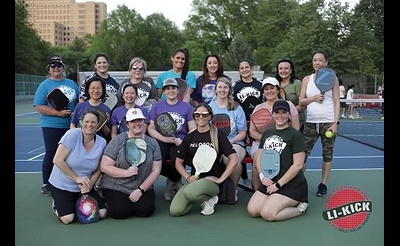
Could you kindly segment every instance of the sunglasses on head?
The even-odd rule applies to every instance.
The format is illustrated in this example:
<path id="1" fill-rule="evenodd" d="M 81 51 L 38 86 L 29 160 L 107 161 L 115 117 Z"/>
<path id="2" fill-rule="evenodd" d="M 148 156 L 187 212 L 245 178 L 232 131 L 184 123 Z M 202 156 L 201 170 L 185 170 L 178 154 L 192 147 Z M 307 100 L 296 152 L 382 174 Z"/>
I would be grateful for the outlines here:
<path id="1" fill-rule="evenodd" d="M 144 67 L 134 66 L 132 66 L 132 70 L 141 71 L 145 70 L 144 69 Z"/>
<path id="2" fill-rule="evenodd" d="M 208 112 L 194 112 L 194 116 L 195 118 L 199 118 L 201 116 L 204 118 L 206 118 L 211 114 Z"/>
<path id="3" fill-rule="evenodd" d="M 52 63 L 54 64 L 50 64 L 50 67 L 54 69 L 54 68 L 58 67 L 56 68 L 61 68 L 64 66 L 62 64 L 58 63 Z"/>

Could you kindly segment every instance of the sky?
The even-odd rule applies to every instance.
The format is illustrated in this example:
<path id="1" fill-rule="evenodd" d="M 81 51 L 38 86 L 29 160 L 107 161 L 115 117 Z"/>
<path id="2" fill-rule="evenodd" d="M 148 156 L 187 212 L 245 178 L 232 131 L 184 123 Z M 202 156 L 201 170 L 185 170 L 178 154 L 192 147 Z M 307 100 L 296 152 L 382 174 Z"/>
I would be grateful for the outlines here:
<path id="1" fill-rule="evenodd" d="M 118 5 L 126 5 L 130 9 L 134 9 L 138 13 L 144 18 L 151 14 L 156 13 L 161 13 L 168 19 L 175 23 L 179 27 L 177 28 L 183 29 L 183 22 L 188 19 L 189 14 L 192 8 L 190 0 L 93 0 L 96 2 L 104 2 L 107 6 L 107 12 L 109 13 L 114 10 L 117 9 Z M 358 0 L 341 0 L 341 2 L 349 2 L 351 8 L 360 1 Z M 76 2 L 83 2 L 90 1 L 92 0 L 76 0 Z"/>

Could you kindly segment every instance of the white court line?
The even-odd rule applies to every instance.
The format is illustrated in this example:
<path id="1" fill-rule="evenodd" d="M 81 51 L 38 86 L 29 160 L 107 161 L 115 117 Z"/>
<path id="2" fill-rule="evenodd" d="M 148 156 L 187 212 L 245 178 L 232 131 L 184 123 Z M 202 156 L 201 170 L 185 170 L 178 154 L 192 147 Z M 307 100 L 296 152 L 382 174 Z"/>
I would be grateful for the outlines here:
<path id="1" fill-rule="evenodd" d="M 28 159 L 28 161 L 34 160 L 35 159 L 41 156 L 45 155 L 45 152 L 42 153 L 38 155 Z"/>
<path id="2" fill-rule="evenodd" d="M 41 147 L 40 147 L 31 151 L 27 152 L 30 153 L 35 152 L 41 149 L 44 149 L 44 146 L 43 146 Z"/>
<path id="3" fill-rule="evenodd" d="M 39 112 L 30 112 L 28 113 L 16 114 L 15 117 L 24 116 L 34 114 L 39 114 Z"/>

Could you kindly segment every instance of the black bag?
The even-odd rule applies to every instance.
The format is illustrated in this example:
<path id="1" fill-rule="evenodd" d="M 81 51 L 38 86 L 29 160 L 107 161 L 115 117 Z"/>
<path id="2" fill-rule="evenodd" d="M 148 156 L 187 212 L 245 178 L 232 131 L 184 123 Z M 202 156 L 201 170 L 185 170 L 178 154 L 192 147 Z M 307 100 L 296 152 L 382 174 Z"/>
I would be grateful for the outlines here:
<path id="1" fill-rule="evenodd" d="M 221 204 L 227 204 L 232 205 L 237 203 L 238 199 L 237 200 L 236 188 L 234 182 L 228 177 L 225 181 L 220 184 L 219 183 L 219 187 L 220 191 L 218 195 L 219 199 L 218 203 Z"/>

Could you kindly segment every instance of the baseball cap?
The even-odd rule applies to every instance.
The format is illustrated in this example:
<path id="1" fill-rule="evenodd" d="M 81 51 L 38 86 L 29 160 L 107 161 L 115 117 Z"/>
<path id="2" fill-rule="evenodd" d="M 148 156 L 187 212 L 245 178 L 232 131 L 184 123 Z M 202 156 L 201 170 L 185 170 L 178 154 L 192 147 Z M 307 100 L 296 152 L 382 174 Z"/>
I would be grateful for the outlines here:
<path id="1" fill-rule="evenodd" d="M 262 87 L 263 87 L 267 84 L 274 85 L 272 86 L 277 86 L 279 89 L 279 82 L 276 78 L 272 77 L 269 77 L 265 78 L 262 82 Z"/>
<path id="2" fill-rule="evenodd" d="M 46 68 L 48 70 L 51 64 L 58 63 L 62 65 L 63 67 L 64 65 L 64 64 L 61 57 L 59 56 L 52 56 L 49 60 L 48 64 Z"/>
<path id="3" fill-rule="evenodd" d="M 128 110 L 126 114 L 126 121 L 129 122 L 127 121 L 132 121 L 138 119 L 144 119 L 146 118 L 143 114 L 141 110 L 142 109 L 136 108 L 132 108 Z"/>
<path id="4" fill-rule="evenodd" d="M 164 89 L 164 87 L 169 86 L 174 86 L 179 88 L 178 82 L 173 78 L 166 78 L 168 79 L 164 80 L 163 84 L 162 89 Z"/>
<path id="5" fill-rule="evenodd" d="M 274 102 L 273 107 L 273 112 L 275 112 L 279 109 L 281 109 L 285 110 L 290 113 L 290 108 L 288 102 L 285 100 L 278 100 Z"/>

